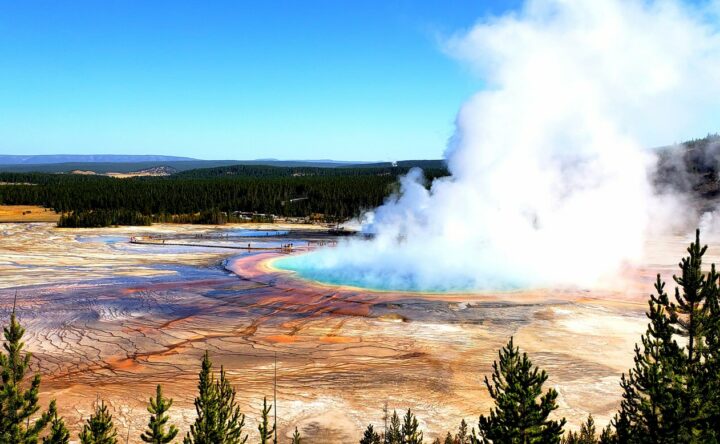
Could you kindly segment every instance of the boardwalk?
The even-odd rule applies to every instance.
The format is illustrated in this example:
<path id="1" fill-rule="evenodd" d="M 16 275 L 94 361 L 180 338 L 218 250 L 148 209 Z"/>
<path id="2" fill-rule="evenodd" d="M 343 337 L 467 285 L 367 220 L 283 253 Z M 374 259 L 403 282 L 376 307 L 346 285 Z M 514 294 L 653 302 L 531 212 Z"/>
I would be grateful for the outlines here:
<path id="1" fill-rule="evenodd" d="M 203 247 L 204 248 L 219 248 L 251 251 L 255 250 L 260 251 L 292 252 L 295 251 L 307 251 L 314 248 L 308 242 L 308 246 L 297 246 L 291 243 L 280 245 L 282 246 L 253 246 L 250 242 L 246 245 L 236 244 L 231 245 L 213 244 L 205 244 L 189 242 L 183 242 L 180 240 L 176 240 L 136 237 L 130 237 L 130 243 L 137 244 L 163 246 Z"/>
<path id="2" fill-rule="evenodd" d="M 329 231 L 307 230 L 257 230 L 257 235 L 239 235 L 231 233 L 198 233 L 191 236 L 183 235 L 160 235 L 156 234 L 144 236 L 132 236 L 129 243 L 147 245 L 193 247 L 231 249 L 235 250 L 256 251 L 288 253 L 302 251 L 310 251 L 320 247 L 337 246 L 337 236 Z M 255 230 L 246 230 L 250 232 Z"/>

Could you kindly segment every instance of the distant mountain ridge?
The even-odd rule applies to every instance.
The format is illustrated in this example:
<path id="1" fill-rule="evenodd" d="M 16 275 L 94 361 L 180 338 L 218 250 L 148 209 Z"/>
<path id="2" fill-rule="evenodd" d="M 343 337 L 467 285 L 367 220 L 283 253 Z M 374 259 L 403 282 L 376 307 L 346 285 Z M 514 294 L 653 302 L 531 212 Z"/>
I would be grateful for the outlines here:
<path id="1" fill-rule="evenodd" d="M 81 171 L 99 174 L 118 173 L 132 173 L 155 168 L 164 168 L 178 172 L 190 170 L 231 166 L 270 166 L 288 168 L 378 168 L 385 168 L 394 166 L 405 167 L 419 166 L 423 168 L 444 167 L 444 160 L 409 160 L 394 162 L 378 162 L 319 160 L 283 160 L 267 159 L 245 160 L 203 160 L 169 156 L 133 156 L 111 155 L 88 155 L 66 156 L 62 155 L 48 156 L 14 156 L 0 155 L 0 172 L 32 172 L 55 173 L 71 173 Z M 72 161 L 63 161 L 68 158 L 77 159 Z"/>
<path id="2" fill-rule="evenodd" d="M 201 168 L 208 168 L 231 165 L 263 165 L 283 167 L 314 167 L 325 168 L 348 167 L 369 164 L 363 161 L 339 161 L 327 159 L 309 160 L 288 160 L 266 159 L 242 160 L 204 160 L 186 157 L 154 155 L 114 155 L 110 154 L 96 155 L 0 155 L 0 171 L 11 172 L 27 172 L 70 173 L 78 170 L 103 174 L 111 172 L 128 173 L 146 169 L 164 167 L 179 171 Z"/>
<path id="3" fill-rule="evenodd" d="M 182 160 L 178 161 L 152 161 L 130 162 L 71 162 L 36 164 L 4 164 L 0 163 L 0 172 L 18 172 L 61 173 L 72 173 L 76 171 L 84 171 L 98 174 L 117 173 L 131 173 L 154 168 L 170 168 L 175 171 L 182 171 L 199 168 L 206 168 L 237 164 L 237 161 L 214 161 L 192 160 Z"/>
<path id="4" fill-rule="evenodd" d="M 69 163 L 128 163 L 141 162 L 192 161 L 197 159 L 186 157 L 173 156 L 151 155 L 67 155 L 60 154 L 56 155 L 0 155 L 0 165 L 33 165 L 46 164 Z"/>

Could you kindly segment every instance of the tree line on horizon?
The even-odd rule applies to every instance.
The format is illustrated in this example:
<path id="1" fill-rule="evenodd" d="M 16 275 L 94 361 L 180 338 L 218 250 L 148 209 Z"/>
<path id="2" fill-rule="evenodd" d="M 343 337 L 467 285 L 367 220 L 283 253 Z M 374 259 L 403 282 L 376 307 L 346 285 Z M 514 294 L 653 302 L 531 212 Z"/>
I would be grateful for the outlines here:
<path id="1" fill-rule="evenodd" d="M 225 212 L 243 211 L 290 216 L 306 216 L 312 213 L 320 213 L 350 218 L 355 211 L 381 204 L 395 180 L 395 176 L 346 176 L 193 178 L 145 177 L 122 179 L 93 176 L 61 175 L 30 175 L 34 177 L 12 179 L 0 173 L 0 181 L 10 182 L 18 179 L 34 185 L 5 185 L 0 188 L 0 204 L 17 204 L 41 205 L 61 213 L 100 211 L 115 211 L 138 212 L 146 216 L 191 214 L 214 209 Z M 308 198 L 289 204 L 290 199 Z"/>
<path id="2" fill-rule="evenodd" d="M 0 173 L 0 205 L 39 205 L 63 214 L 60 225 L 67 227 L 93 227 L 115 225 L 146 225 L 152 222 L 215 223 L 206 214 L 222 213 L 226 221 L 237 211 L 291 217 L 307 217 L 320 214 L 328 221 L 343 221 L 357 216 L 364 210 L 377 207 L 396 189 L 398 177 L 410 171 L 407 167 L 384 168 L 290 168 L 255 166 L 239 166 L 204 170 L 187 171 L 168 177 L 137 177 L 120 179 L 93 175 L 31 173 Z M 447 174 L 442 168 L 424 171 L 428 180 Z"/>
<path id="3" fill-rule="evenodd" d="M 610 423 L 599 434 L 591 414 L 578 432 L 565 433 L 566 419 L 554 417 L 558 393 L 553 389 L 543 390 L 548 374 L 533 364 L 529 356 L 516 346 L 512 337 L 499 352 L 490 376 L 484 381 L 494 405 L 490 412 L 479 417 L 476 427 L 470 428 L 463 418 L 455 434 L 448 432 L 443 440 L 436 438 L 432 444 L 624 444 L 717 443 L 720 439 L 720 275 L 713 264 L 706 274 L 702 269 L 702 258 L 708 248 L 700 245 L 699 230 L 679 265 L 681 273 L 673 278 L 677 285 L 672 297 L 665 291 L 665 284 L 658 274 L 648 305 L 648 326 L 634 350 L 634 365 L 621 378 L 622 397 L 619 410 Z M 23 351 L 24 330 L 18 322 L 13 308 L 9 326 L 4 328 L 4 352 L 0 353 L 0 444 L 67 444 L 70 434 L 54 400 L 42 412 L 38 400 L 40 374 L 28 375 L 31 355 Z M 183 444 L 246 444 L 249 439 L 244 416 L 235 399 L 236 394 L 222 366 L 216 374 L 207 351 L 202 360 L 195 401 L 196 418 L 182 439 Z M 423 444 L 424 436 L 417 418 L 409 408 L 401 417 L 396 410 L 388 417 L 386 408 L 384 430 L 377 430 L 371 422 L 364 431 L 359 444 Z M 147 427 L 139 437 L 145 443 L 166 444 L 178 439 L 179 429 L 169 421 L 168 411 L 173 403 L 157 385 L 155 396 L 149 398 Z M 101 399 L 95 404 L 93 414 L 84 421 L 79 437 L 81 444 L 118 444 L 119 438 L 107 405 Z M 277 444 L 277 430 L 270 420 L 271 407 L 264 398 L 258 423 L 256 442 Z M 296 427 L 290 444 L 305 442 Z"/>

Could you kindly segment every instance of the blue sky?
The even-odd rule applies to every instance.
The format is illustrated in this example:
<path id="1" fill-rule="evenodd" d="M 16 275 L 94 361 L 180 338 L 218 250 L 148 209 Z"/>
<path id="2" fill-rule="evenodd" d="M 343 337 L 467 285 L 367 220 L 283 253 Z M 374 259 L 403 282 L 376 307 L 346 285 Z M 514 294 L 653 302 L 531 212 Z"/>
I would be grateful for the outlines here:
<path id="1" fill-rule="evenodd" d="M 481 17 L 517 7 L 519 2 L 449 0 L 427 1 L 396 0 L 228 1 L 112 1 L 0 0 L 0 154 L 101 153 L 179 155 L 211 159 L 251 159 L 255 158 L 381 160 L 440 157 L 453 128 L 453 120 L 460 104 L 480 86 L 480 80 L 442 52 L 441 38 L 466 29 Z"/>

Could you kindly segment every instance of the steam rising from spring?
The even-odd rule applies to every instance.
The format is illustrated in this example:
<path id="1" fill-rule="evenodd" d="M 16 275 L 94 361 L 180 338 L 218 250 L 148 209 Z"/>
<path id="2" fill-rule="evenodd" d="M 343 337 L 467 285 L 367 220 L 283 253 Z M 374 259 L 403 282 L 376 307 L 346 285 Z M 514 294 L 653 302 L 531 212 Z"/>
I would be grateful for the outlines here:
<path id="1" fill-rule="evenodd" d="M 372 213 L 363 229 L 376 234 L 371 241 L 352 240 L 337 247 L 279 261 L 282 268 L 296 269 L 303 276 L 328 282 L 388 289 L 440 291 L 554 285 L 591 285 L 600 277 L 639 257 L 648 227 L 660 228 L 657 209 L 678 210 L 676 199 L 656 196 L 648 180 L 655 159 L 647 148 L 716 130 L 720 108 L 720 37 L 716 25 L 717 2 L 699 9 L 673 2 L 645 2 L 622 0 L 538 0 L 528 2 L 520 12 L 490 19 L 445 42 L 446 52 L 469 65 L 484 80 L 486 87 L 466 102 L 457 116 L 456 131 L 445 153 L 451 176 L 434 181 L 427 190 L 420 171 L 413 171 L 401 180 L 401 191 Z"/>

